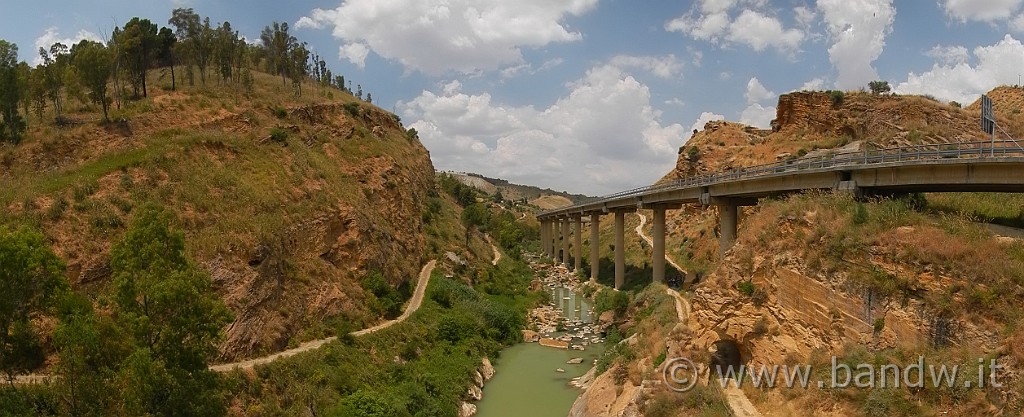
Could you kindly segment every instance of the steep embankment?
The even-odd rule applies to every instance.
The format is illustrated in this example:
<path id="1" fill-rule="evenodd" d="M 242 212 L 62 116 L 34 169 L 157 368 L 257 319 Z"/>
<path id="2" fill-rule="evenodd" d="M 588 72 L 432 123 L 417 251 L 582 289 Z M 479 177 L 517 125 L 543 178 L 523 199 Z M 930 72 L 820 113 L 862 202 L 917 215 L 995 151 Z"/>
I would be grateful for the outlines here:
<path id="1" fill-rule="evenodd" d="M 58 255 L 68 264 L 68 277 L 76 289 L 96 294 L 104 292 L 109 281 L 109 253 L 135 208 L 152 201 L 170 211 L 185 232 L 190 256 L 211 273 L 218 291 L 235 314 L 219 356 L 225 360 L 249 357 L 331 334 L 335 322 L 348 321 L 359 327 L 379 321 L 379 313 L 371 309 L 359 282 L 367 271 L 380 271 L 391 285 L 407 288 L 427 258 L 434 257 L 444 244 L 427 245 L 422 214 L 434 186 L 434 171 L 427 152 L 415 136 L 409 136 L 394 115 L 331 88 L 306 85 L 304 97 L 297 98 L 274 77 L 259 73 L 251 96 L 232 86 L 185 88 L 173 93 L 156 71 L 152 71 L 150 97 L 127 103 L 113 117 L 119 122 L 96 126 L 94 108 L 66 115 L 75 123 L 67 127 L 36 123 L 22 146 L 0 148 L 3 165 L 0 222 L 7 225 L 34 224 L 46 233 Z"/>
<path id="2" fill-rule="evenodd" d="M 1011 225 L 1018 216 L 992 206 L 1019 204 L 1020 199 L 998 195 L 914 196 L 858 202 L 848 195 L 811 194 L 764 202 L 743 212 L 737 244 L 719 260 L 717 252 L 715 208 L 679 210 L 670 214 L 669 223 L 686 225 L 668 237 L 669 254 L 678 254 L 681 266 L 706 272 L 692 296 L 691 336 L 681 340 L 683 355 L 706 359 L 708 351 L 737 348 L 741 362 L 750 365 L 813 364 L 826 369 L 829 354 L 849 363 L 903 363 L 924 353 L 932 363 L 972 363 L 977 358 L 995 358 L 1007 371 L 1001 375 L 1002 389 L 973 390 L 941 389 L 872 391 L 855 389 L 835 391 L 816 389 L 746 391 L 766 415 L 797 415 L 824 412 L 829 415 L 923 415 L 938 409 L 957 410 L 950 415 L 989 413 L 1018 414 L 1023 407 L 1018 367 L 1024 356 L 1017 347 L 1024 335 L 1015 324 L 1024 313 L 1012 300 L 1024 299 L 1024 244 L 1017 240 L 999 237 L 956 212 L 995 213 Z M 781 97 L 771 133 L 733 123 L 711 122 L 682 148 L 677 167 L 665 180 L 785 159 L 854 152 L 873 147 L 985 140 L 976 123 L 977 113 L 924 98 L 845 93 L 841 101 L 826 93 L 795 93 Z M 1006 119 L 1004 124 L 1010 132 L 1021 132 L 1016 120 Z"/>

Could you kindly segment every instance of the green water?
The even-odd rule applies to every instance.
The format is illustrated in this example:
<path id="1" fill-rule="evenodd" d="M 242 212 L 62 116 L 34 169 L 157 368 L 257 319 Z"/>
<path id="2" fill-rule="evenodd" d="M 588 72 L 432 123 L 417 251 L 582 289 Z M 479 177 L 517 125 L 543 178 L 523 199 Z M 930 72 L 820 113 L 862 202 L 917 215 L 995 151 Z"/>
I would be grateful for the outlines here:
<path id="1" fill-rule="evenodd" d="M 587 346 L 585 351 L 571 350 L 543 347 L 536 343 L 522 343 L 504 349 L 495 361 L 495 375 L 485 386 L 483 400 L 477 403 L 479 417 L 519 417 L 523 416 L 540 417 L 565 417 L 581 391 L 568 385 L 571 379 L 582 375 L 590 369 L 603 348 L 601 344 Z M 565 289 L 549 290 L 556 305 L 561 307 L 566 318 L 590 322 L 590 305 L 584 298 Z M 565 364 L 569 359 L 583 357 L 583 363 L 577 365 Z M 557 368 L 565 369 L 565 373 L 557 372 Z"/>

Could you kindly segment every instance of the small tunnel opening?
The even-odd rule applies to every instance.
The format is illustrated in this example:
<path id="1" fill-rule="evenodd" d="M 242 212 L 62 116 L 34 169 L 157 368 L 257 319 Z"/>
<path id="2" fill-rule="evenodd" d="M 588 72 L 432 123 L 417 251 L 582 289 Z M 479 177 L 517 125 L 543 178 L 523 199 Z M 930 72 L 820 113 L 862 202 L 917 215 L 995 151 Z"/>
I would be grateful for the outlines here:
<path id="1" fill-rule="evenodd" d="M 742 358 L 740 348 L 737 342 L 732 340 L 720 340 L 714 344 L 715 350 L 712 354 L 711 360 L 709 365 L 713 376 L 718 376 L 725 378 L 737 375 L 741 372 Z"/>

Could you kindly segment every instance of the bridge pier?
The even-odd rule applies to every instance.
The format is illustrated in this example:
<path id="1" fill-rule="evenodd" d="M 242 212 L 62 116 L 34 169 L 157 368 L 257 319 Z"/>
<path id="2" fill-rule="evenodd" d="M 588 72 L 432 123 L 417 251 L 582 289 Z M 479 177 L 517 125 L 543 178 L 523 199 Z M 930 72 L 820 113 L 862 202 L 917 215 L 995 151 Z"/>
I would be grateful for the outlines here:
<path id="1" fill-rule="evenodd" d="M 549 221 L 548 230 L 548 235 L 546 243 L 549 253 L 549 259 L 553 261 L 557 261 L 557 244 L 556 244 L 558 237 L 558 219 L 553 219 Z"/>
<path id="2" fill-rule="evenodd" d="M 732 247 L 736 240 L 738 221 L 738 205 L 732 203 L 718 204 L 720 229 L 720 257 L 723 257 L 728 250 Z"/>
<path id="3" fill-rule="evenodd" d="M 567 218 L 562 219 L 561 225 L 562 229 L 562 255 L 561 262 L 564 266 L 569 267 L 570 241 L 570 220 L 567 216 Z"/>
<path id="4" fill-rule="evenodd" d="M 583 230 L 582 215 L 576 215 L 574 218 L 575 223 L 574 242 L 574 271 L 578 273 L 581 269 L 582 263 L 582 234 Z"/>
<path id="5" fill-rule="evenodd" d="M 625 211 L 616 211 L 614 214 L 614 230 L 615 246 L 614 251 L 615 275 L 614 288 L 617 290 L 621 289 L 624 283 L 625 265 L 624 238 L 624 223 Z"/>
<path id="6" fill-rule="evenodd" d="M 590 247 L 590 281 L 596 283 L 598 278 L 599 258 L 600 257 L 599 250 L 599 234 L 600 214 L 595 212 L 591 214 Z"/>
<path id="7" fill-rule="evenodd" d="M 548 256 L 548 249 L 546 245 L 547 228 L 548 222 L 545 220 L 540 220 L 540 240 L 542 255 L 546 257 Z"/>

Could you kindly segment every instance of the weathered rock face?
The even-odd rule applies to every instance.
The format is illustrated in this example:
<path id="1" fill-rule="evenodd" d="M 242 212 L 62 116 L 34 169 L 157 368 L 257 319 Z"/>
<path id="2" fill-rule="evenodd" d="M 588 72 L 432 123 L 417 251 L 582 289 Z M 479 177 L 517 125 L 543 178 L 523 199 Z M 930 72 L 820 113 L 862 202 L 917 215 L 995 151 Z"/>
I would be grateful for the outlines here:
<path id="1" fill-rule="evenodd" d="M 720 268 L 696 291 L 692 299 L 692 317 L 689 323 L 694 336 L 687 347 L 697 351 L 709 351 L 719 341 L 732 341 L 737 343 L 743 361 L 755 365 L 784 363 L 791 358 L 806 358 L 817 349 L 839 354 L 848 345 L 855 344 L 877 349 L 893 348 L 918 349 L 932 345 L 937 324 L 919 301 L 886 299 L 850 289 L 841 273 L 829 279 L 803 273 L 798 257 L 783 253 L 769 258 L 757 257 L 752 274 L 741 272 L 735 255 L 727 257 Z M 955 345 L 963 344 L 991 350 L 998 346 L 998 335 L 965 321 L 958 321 L 952 325 L 959 330 L 958 335 L 948 341 Z M 734 288 L 737 281 L 751 279 L 759 294 L 754 297 L 744 295 Z M 875 328 L 875 323 L 885 323 L 881 328 Z"/>
<path id="2" fill-rule="evenodd" d="M 777 132 L 783 131 L 790 132 L 803 130 L 808 133 L 831 134 L 837 134 L 843 126 L 838 113 L 834 110 L 835 106 L 830 95 L 822 92 L 796 92 L 780 96 L 778 101 L 776 119 L 772 121 L 772 131 Z"/>

